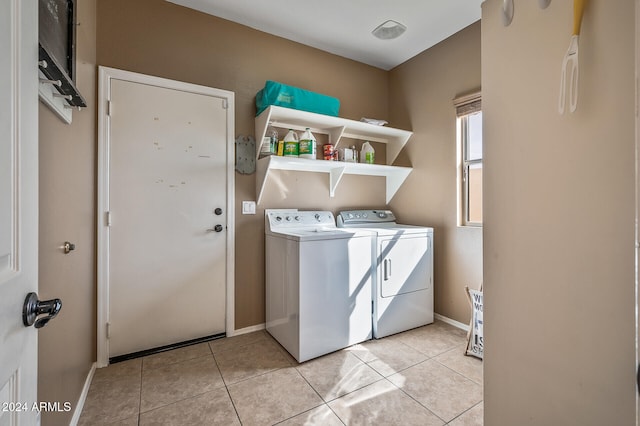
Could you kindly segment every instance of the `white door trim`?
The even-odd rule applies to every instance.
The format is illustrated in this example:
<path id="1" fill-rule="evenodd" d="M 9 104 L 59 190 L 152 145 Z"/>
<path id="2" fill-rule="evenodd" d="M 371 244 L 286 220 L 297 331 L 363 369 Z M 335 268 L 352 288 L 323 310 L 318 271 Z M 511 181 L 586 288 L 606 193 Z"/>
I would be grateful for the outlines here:
<path id="1" fill-rule="evenodd" d="M 235 264 L 235 186 L 234 151 L 235 105 L 233 92 L 126 71 L 107 67 L 99 66 L 98 108 L 98 169 L 97 252 L 97 367 L 104 367 L 108 365 L 109 353 L 107 334 L 107 327 L 109 311 L 109 233 L 106 225 L 109 202 L 109 127 L 108 105 L 111 79 L 114 79 L 211 96 L 226 99 L 229 112 L 227 116 L 227 157 L 226 161 L 227 177 L 227 203 L 226 260 L 226 316 L 225 327 L 227 336 L 233 336 L 235 327 L 235 282 L 234 278 Z"/>
<path id="2" fill-rule="evenodd" d="M 635 167 L 635 190 L 636 194 L 635 229 L 635 257 L 636 265 L 635 276 L 636 310 L 635 314 L 636 318 L 636 368 L 640 368 L 640 318 L 638 315 L 638 306 L 640 306 L 640 231 L 638 222 L 640 219 L 640 116 L 640 16 L 640 0 L 636 0 L 635 33 L 635 105 L 636 109 L 635 126 L 635 151 L 636 156 Z M 637 385 L 634 390 L 636 397 L 636 426 L 640 424 L 640 389 Z"/>

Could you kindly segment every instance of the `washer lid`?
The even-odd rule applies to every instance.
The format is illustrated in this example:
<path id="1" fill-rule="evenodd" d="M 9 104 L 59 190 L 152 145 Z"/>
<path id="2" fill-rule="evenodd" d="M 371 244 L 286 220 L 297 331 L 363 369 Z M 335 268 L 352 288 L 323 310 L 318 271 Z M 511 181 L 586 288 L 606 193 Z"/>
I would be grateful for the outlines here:
<path id="1" fill-rule="evenodd" d="M 303 211 L 295 209 L 284 209 L 280 210 L 265 210 L 265 231 L 266 235 L 270 235 L 297 240 L 297 241 L 308 240 L 319 240 L 340 239 L 373 235 L 372 231 L 362 231 L 354 229 L 346 229 L 336 228 L 335 219 L 332 212 L 315 210 L 313 211 Z"/>
<path id="2" fill-rule="evenodd" d="M 329 227 L 325 228 L 317 227 L 315 228 L 298 228 L 276 229 L 267 230 L 267 235 L 269 235 L 299 241 L 333 240 L 354 238 L 359 237 L 371 237 L 374 233 L 369 230 L 334 228 Z"/>

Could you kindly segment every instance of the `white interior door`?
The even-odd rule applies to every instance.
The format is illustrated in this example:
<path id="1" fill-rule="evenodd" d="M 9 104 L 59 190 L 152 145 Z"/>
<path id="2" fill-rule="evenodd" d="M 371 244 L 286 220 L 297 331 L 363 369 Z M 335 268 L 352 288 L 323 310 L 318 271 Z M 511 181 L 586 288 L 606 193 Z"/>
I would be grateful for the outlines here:
<path id="1" fill-rule="evenodd" d="M 109 233 L 108 264 L 108 328 L 109 358 L 209 336 L 225 332 L 225 310 L 227 273 L 227 221 L 230 215 L 227 200 L 227 150 L 229 109 L 227 99 L 219 96 L 169 88 L 159 85 L 111 78 L 109 90 L 109 110 L 108 229 Z"/>
<path id="2" fill-rule="evenodd" d="M 37 400 L 37 333 L 33 327 L 26 328 L 22 322 L 22 309 L 26 294 L 37 291 L 38 271 L 37 267 L 38 193 L 38 84 L 37 63 L 38 35 L 37 4 L 35 0 L 2 0 L 0 4 L 0 113 L 0 405 L 0 425 L 30 425 L 39 423 L 39 417 L 33 405 Z"/>

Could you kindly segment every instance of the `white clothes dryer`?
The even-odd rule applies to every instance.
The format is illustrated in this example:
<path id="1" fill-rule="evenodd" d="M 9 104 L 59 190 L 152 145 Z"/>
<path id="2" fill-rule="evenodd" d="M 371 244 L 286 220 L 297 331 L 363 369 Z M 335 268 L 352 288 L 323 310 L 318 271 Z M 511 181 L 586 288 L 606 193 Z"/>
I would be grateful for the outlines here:
<path id="1" fill-rule="evenodd" d="M 334 215 L 327 211 L 265 210 L 266 329 L 297 361 L 302 362 L 372 338 L 371 306 L 372 276 L 370 257 L 373 233 L 366 230 L 336 228 Z"/>
<path id="2" fill-rule="evenodd" d="M 340 212 L 337 218 L 337 226 L 346 229 L 366 229 L 375 232 L 376 236 L 372 239 L 373 301 L 373 337 L 380 338 L 434 322 L 433 263 L 433 228 L 427 227 L 398 224 L 392 210 L 353 210 Z"/>

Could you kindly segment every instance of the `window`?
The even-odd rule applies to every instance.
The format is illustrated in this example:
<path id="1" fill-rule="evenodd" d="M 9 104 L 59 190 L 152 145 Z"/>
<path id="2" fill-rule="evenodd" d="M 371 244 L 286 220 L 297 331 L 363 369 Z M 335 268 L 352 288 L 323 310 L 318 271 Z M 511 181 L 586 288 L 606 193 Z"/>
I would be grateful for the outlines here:
<path id="1" fill-rule="evenodd" d="M 456 105 L 458 141 L 459 163 L 458 171 L 459 215 L 459 226 L 482 226 L 482 187 L 483 175 L 482 144 L 482 117 L 480 93 L 454 100 L 455 107 Z"/>

